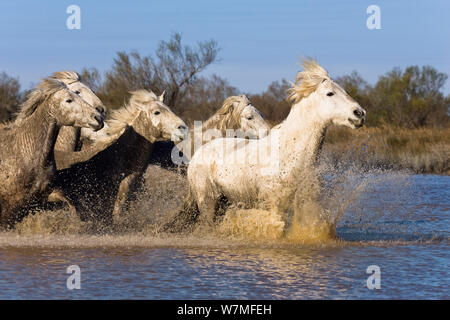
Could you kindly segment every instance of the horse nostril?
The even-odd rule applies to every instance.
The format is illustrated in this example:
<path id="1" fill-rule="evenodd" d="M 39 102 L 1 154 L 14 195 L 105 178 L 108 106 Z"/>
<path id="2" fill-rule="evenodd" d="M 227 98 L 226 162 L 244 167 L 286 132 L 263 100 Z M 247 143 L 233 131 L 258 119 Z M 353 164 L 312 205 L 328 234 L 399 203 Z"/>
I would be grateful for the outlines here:
<path id="1" fill-rule="evenodd" d="M 104 107 L 100 106 L 98 106 L 95 108 L 99 113 L 104 114 L 105 110 Z"/>
<path id="2" fill-rule="evenodd" d="M 360 118 L 364 115 L 363 114 L 360 110 L 355 109 L 357 110 L 354 110 L 353 114 L 357 117 Z"/>

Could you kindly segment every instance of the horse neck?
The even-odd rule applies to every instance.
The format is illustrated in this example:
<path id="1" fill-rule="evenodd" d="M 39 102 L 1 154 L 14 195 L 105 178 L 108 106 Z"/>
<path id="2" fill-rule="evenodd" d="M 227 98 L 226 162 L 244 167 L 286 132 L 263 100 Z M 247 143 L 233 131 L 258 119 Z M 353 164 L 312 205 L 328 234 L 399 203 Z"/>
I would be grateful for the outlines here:
<path id="1" fill-rule="evenodd" d="M 114 144 L 113 147 L 117 149 L 117 152 L 112 153 L 114 157 L 123 157 L 128 166 L 133 170 L 145 170 L 145 167 L 148 162 L 152 152 L 154 144 L 142 136 L 136 131 L 134 127 L 128 126 Z M 133 155 L 132 159 L 130 159 L 130 155 Z"/>
<path id="2" fill-rule="evenodd" d="M 322 119 L 316 112 L 318 102 L 312 97 L 308 97 L 293 106 L 289 115 L 280 129 L 280 162 L 282 171 L 287 173 L 296 170 L 308 169 L 313 167 L 321 147 L 329 122 Z"/>
<path id="3" fill-rule="evenodd" d="M 22 154 L 31 161 L 40 167 L 47 167 L 54 164 L 54 149 L 60 128 L 57 124 L 56 119 L 51 114 L 45 104 L 50 102 L 47 101 L 40 105 L 33 114 L 23 120 L 19 126 L 18 141 Z"/>
<path id="4" fill-rule="evenodd" d="M 65 126 L 61 128 L 57 138 L 56 147 L 57 150 L 64 151 L 80 151 L 80 145 L 81 129 L 82 128 Z"/>
<path id="5" fill-rule="evenodd" d="M 208 130 L 213 129 L 218 129 L 219 125 L 220 127 L 221 117 L 217 114 L 215 114 L 209 118 L 205 121 L 203 123 L 201 128 L 202 132 L 202 133 Z M 191 136 L 191 138 L 194 132 L 193 130 L 190 130 Z"/>

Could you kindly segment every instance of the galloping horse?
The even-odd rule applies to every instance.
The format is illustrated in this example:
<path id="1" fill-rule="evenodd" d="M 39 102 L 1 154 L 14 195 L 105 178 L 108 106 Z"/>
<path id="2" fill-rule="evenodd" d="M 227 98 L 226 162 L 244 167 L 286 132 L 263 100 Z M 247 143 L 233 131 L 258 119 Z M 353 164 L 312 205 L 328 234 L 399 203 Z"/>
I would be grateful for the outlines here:
<path id="1" fill-rule="evenodd" d="M 304 174 L 314 172 L 315 168 L 314 164 L 327 129 L 332 124 L 358 128 L 364 124 L 366 112 L 337 84 L 331 80 L 327 72 L 314 60 L 303 60 L 305 70 L 297 74 L 296 82 L 289 91 L 293 105 L 287 118 L 279 125 L 271 129 L 267 136 L 258 140 L 232 139 L 220 138 L 204 145 L 195 153 L 190 162 L 187 173 L 191 197 L 198 207 L 199 212 L 198 221 L 211 226 L 215 220 L 215 209 L 219 199 L 224 196 L 230 203 L 246 202 L 250 196 L 253 201 L 275 198 L 271 206 L 277 212 L 284 212 L 287 205 L 291 204 L 296 190 L 287 187 Z M 249 193 L 249 188 L 254 191 Z"/>
<path id="2" fill-rule="evenodd" d="M 84 100 L 92 106 L 104 116 L 106 111 L 102 102 L 92 91 L 92 90 L 83 83 L 80 75 L 74 71 L 60 71 L 52 74 L 51 78 L 58 80 L 66 84 L 68 89 L 79 95 Z M 81 149 L 81 133 L 85 131 L 91 132 L 95 131 L 89 128 L 82 128 L 65 126 L 61 128 L 58 137 L 55 148 L 55 150 L 64 151 L 76 151 Z"/>
<path id="3" fill-rule="evenodd" d="M 53 186 L 62 192 L 67 199 L 69 206 L 74 205 L 82 219 L 102 220 L 109 223 L 119 217 L 130 196 L 142 184 L 142 177 L 145 170 L 155 142 L 171 140 L 178 143 L 187 137 L 188 131 L 186 124 L 178 117 L 164 104 L 162 95 L 158 97 L 152 92 L 145 90 L 138 90 L 133 92 L 128 104 L 113 112 L 104 133 L 102 138 L 78 152 L 55 152 L 59 170 Z"/>
<path id="4" fill-rule="evenodd" d="M 52 78 L 45 78 L 28 96 L 26 101 L 22 104 L 21 109 L 15 121 L 0 127 L 0 144 L 2 149 L 0 155 L 0 210 L 0 227 L 11 227 L 21 216 L 20 209 L 32 202 L 45 200 L 50 192 L 49 184 L 55 172 L 54 148 L 59 131 L 62 126 L 89 127 L 95 130 L 103 128 L 102 114 L 76 94 L 67 88 L 64 83 Z"/>
<path id="5" fill-rule="evenodd" d="M 208 119 L 199 128 L 195 127 L 190 129 L 189 135 L 189 139 L 185 140 L 176 146 L 172 143 L 168 142 L 156 143 L 150 162 L 152 164 L 159 164 L 165 167 L 172 167 L 174 164 L 174 159 L 179 165 L 182 161 L 185 165 L 195 152 L 195 149 L 217 137 L 223 137 L 227 136 L 227 130 L 231 130 L 235 134 L 247 137 L 251 139 L 256 139 L 266 135 L 270 128 L 260 113 L 252 104 L 246 95 L 231 96 L 225 99 L 221 107 Z M 183 153 L 182 157 L 178 155 L 179 150 Z"/>

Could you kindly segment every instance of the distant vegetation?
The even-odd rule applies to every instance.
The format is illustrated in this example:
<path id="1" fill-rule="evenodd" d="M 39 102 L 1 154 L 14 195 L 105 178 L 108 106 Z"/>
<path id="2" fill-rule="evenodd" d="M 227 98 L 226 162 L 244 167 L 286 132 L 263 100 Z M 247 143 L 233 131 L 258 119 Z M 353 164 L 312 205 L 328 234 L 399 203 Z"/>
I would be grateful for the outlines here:
<path id="1" fill-rule="evenodd" d="M 344 89 L 368 110 L 368 126 L 379 126 L 390 125 L 409 128 L 434 127 L 445 127 L 449 126 L 450 95 L 446 96 L 441 92 L 448 76 L 429 66 L 420 67 L 416 66 L 411 66 L 403 70 L 396 68 L 380 77 L 374 86 L 369 85 L 355 72 L 348 76 L 341 77 L 337 79 Z"/>
<path id="2" fill-rule="evenodd" d="M 4 71 L 0 75 L 0 122 L 8 121 L 14 119 L 14 114 L 17 110 L 22 98 L 20 90 L 20 85 L 18 79 L 8 76 Z"/>
<path id="3" fill-rule="evenodd" d="M 372 160 L 383 164 L 390 163 L 394 166 L 410 168 L 418 172 L 429 172 L 448 173 L 450 142 L 441 136 L 449 136 L 450 118 L 450 95 L 445 96 L 442 91 L 448 76 L 430 66 L 411 66 L 404 69 L 396 68 L 380 76 L 377 82 L 373 85 L 368 84 L 356 71 L 335 80 L 367 110 L 367 141 L 378 158 Z M 166 103 L 173 107 L 174 111 L 188 122 L 206 119 L 218 108 L 226 97 L 244 92 L 230 85 L 228 81 L 217 75 L 205 76 L 200 75 L 208 66 L 218 61 L 219 46 L 214 40 L 200 42 L 195 46 L 184 45 L 180 34 L 176 33 L 167 41 L 161 41 L 154 55 L 143 56 L 137 52 L 118 52 L 109 70 L 102 74 L 95 68 L 86 68 L 81 71 L 84 82 L 89 85 L 110 109 L 120 107 L 129 96 L 128 91 L 140 88 L 150 89 L 159 95 L 165 90 Z M 266 90 L 258 94 L 248 94 L 249 98 L 271 124 L 276 124 L 283 120 L 291 109 L 286 99 L 286 91 L 291 85 L 286 79 L 271 83 Z M 0 121 L 11 121 L 26 93 L 21 91 L 18 79 L 10 76 L 3 72 L 0 76 Z M 353 144 L 339 139 L 343 134 L 349 139 L 361 140 L 361 133 L 351 134 L 342 129 L 331 131 L 327 138 L 325 150 L 331 150 L 330 145 L 341 146 L 334 151 L 350 150 Z M 48 74 L 58 70 L 49 70 Z"/>
<path id="4" fill-rule="evenodd" d="M 450 175 L 450 128 L 424 128 L 411 129 L 389 126 L 371 127 L 359 130 L 354 130 L 343 128 L 331 128 L 327 133 L 321 156 L 327 163 L 337 166 L 344 164 L 356 165 L 365 169 L 379 168 L 388 169 L 407 169 L 417 173 L 430 173 Z"/>

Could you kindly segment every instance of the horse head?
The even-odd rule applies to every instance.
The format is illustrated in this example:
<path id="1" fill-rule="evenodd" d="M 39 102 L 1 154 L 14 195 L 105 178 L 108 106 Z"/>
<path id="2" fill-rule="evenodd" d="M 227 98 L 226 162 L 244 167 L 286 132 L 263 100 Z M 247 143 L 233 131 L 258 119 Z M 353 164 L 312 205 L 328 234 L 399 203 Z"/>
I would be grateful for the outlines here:
<path id="1" fill-rule="evenodd" d="M 101 113 L 104 118 L 106 110 L 102 102 L 94 93 L 90 88 L 83 83 L 81 77 L 77 72 L 73 71 L 60 71 L 55 73 L 50 77 L 56 79 L 66 84 L 67 88 L 77 94 L 93 107 L 99 112 Z"/>
<path id="2" fill-rule="evenodd" d="M 243 131 L 244 135 L 249 138 L 254 139 L 264 137 L 270 129 L 269 125 L 267 124 L 262 115 L 252 104 L 246 95 L 240 95 L 238 96 L 233 96 L 229 97 L 224 101 L 223 105 L 219 111 L 224 117 L 228 117 L 228 121 L 226 121 L 227 129 L 235 129 Z"/>
<path id="3" fill-rule="evenodd" d="M 27 97 L 26 101 L 22 104 L 15 123 L 19 124 L 33 114 L 41 105 L 45 105 L 47 112 L 56 122 L 60 126 L 72 126 L 90 128 L 96 131 L 103 127 L 103 119 L 102 114 L 79 96 L 68 88 L 62 81 L 50 77 L 44 79 Z"/>
<path id="4" fill-rule="evenodd" d="M 168 106 L 163 103 L 164 93 L 160 96 L 156 96 L 153 92 L 142 89 L 131 92 L 132 95 L 129 104 L 132 108 L 137 108 L 139 112 L 132 125 L 137 132 L 151 142 L 172 140 L 173 142 L 177 143 L 187 138 L 188 134 L 188 128 L 184 121 L 174 114 Z"/>
<path id="5" fill-rule="evenodd" d="M 362 127 L 365 121 L 366 111 L 352 98 L 347 93 L 347 92 L 331 79 L 326 70 L 321 67 L 315 60 L 303 60 L 304 71 L 298 73 L 294 86 L 289 90 L 290 94 L 290 98 L 296 105 L 305 100 L 309 105 L 313 106 L 310 111 L 322 122 L 346 126 L 352 128 L 358 128 Z"/>
<path id="6" fill-rule="evenodd" d="M 103 128 L 103 115 L 99 110 L 92 107 L 92 105 L 87 102 L 82 98 L 71 90 L 64 84 L 57 80 L 48 79 L 44 81 L 52 82 L 49 86 L 58 86 L 61 88 L 55 92 L 50 99 L 50 103 L 52 101 L 50 113 L 56 118 L 58 124 L 62 126 L 71 126 L 87 128 L 97 131 Z"/>

